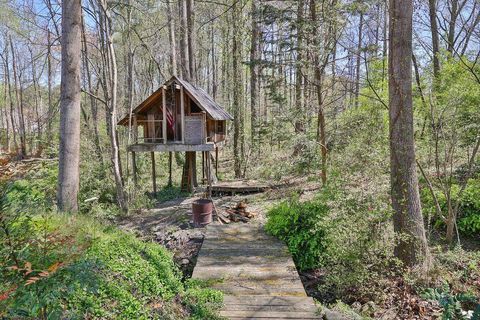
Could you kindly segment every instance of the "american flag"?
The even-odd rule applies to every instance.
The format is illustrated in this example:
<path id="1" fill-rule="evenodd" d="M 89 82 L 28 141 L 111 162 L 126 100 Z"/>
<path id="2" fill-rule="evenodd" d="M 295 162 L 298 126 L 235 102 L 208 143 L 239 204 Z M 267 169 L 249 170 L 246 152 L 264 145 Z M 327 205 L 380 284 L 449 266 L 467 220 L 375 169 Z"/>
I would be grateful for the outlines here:
<path id="1" fill-rule="evenodd" d="M 174 124 L 175 122 L 173 114 L 169 109 L 170 108 L 166 108 L 166 118 L 168 127 L 172 129 L 174 128 Z M 163 110 L 162 111 L 163 113 Z"/>

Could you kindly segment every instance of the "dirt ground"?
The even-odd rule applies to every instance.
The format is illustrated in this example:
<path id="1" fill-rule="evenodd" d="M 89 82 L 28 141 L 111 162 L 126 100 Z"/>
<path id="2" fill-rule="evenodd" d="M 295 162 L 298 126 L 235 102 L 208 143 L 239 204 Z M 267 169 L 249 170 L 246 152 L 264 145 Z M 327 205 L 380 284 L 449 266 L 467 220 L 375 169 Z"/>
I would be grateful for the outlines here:
<path id="1" fill-rule="evenodd" d="M 196 263 L 196 259 L 204 238 L 205 228 L 194 228 L 191 210 L 192 202 L 199 198 L 200 194 L 191 197 L 172 200 L 157 204 L 155 208 L 141 211 L 136 214 L 121 219 L 117 224 L 122 228 L 133 232 L 143 239 L 158 242 L 174 252 L 174 260 L 180 266 L 185 278 L 190 277 Z M 255 212 L 255 217 L 248 222 L 263 225 L 266 221 L 266 211 L 276 203 L 283 200 L 293 193 L 298 193 L 304 200 L 312 198 L 316 190 L 321 186 L 316 182 L 307 182 L 306 178 L 293 178 L 280 181 L 264 192 L 245 194 L 218 196 L 213 196 L 214 210 L 221 212 L 234 207 L 238 203 L 242 201 L 247 204 L 248 211 Z M 218 218 L 214 215 L 212 224 L 217 224 L 221 223 Z M 230 222 L 234 223 L 245 223 L 243 222 Z"/>
<path id="2" fill-rule="evenodd" d="M 191 207 L 193 202 L 200 197 L 198 195 L 193 197 L 176 199 L 159 204 L 156 208 L 148 210 L 144 210 L 138 214 L 127 217 L 123 219 L 118 223 L 121 228 L 134 232 L 140 237 L 147 240 L 155 241 L 163 245 L 169 249 L 174 253 L 174 260 L 180 266 L 185 278 L 190 277 L 195 266 L 198 253 L 202 244 L 205 232 L 205 228 L 195 228 L 193 222 Z M 263 224 L 265 220 L 265 208 L 264 203 L 259 204 L 256 200 L 261 194 L 252 194 L 250 195 L 215 197 L 213 198 L 215 210 L 220 212 L 233 207 L 241 201 L 247 202 L 248 210 L 257 213 L 255 218 L 251 219 L 248 223 L 254 223 Z M 212 224 L 222 224 L 214 213 Z"/>

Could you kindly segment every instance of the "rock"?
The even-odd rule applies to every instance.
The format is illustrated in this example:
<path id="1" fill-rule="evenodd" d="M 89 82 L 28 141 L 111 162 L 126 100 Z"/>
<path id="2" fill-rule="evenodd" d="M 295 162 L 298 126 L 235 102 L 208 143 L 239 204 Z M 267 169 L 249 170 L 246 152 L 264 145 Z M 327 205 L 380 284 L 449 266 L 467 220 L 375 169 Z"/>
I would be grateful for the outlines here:
<path id="1" fill-rule="evenodd" d="M 338 312 L 330 310 L 326 308 L 323 308 L 322 313 L 322 319 L 327 320 L 350 320 L 350 318 Z"/>
<path id="2" fill-rule="evenodd" d="M 188 265 L 190 262 L 190 260 L 186 258 L 183 258 L 181 261 L 181 265 Z"/>

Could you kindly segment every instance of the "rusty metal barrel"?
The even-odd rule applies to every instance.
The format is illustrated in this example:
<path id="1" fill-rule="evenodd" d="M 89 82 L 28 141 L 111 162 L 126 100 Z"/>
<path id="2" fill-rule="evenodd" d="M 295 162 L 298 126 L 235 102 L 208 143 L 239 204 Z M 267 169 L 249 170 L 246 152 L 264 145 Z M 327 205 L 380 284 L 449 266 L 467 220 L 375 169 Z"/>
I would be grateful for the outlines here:
<path id="1" fill-rule="evenodd" d="M 195 200 L 192 204 L 192 209 L 194 226 L 197 227 L 204 227 L 210 223 L 212 222 L 212 218 L 213 204 L 212 200 L 208 199 L 197 199 L 199 200 Z"/>

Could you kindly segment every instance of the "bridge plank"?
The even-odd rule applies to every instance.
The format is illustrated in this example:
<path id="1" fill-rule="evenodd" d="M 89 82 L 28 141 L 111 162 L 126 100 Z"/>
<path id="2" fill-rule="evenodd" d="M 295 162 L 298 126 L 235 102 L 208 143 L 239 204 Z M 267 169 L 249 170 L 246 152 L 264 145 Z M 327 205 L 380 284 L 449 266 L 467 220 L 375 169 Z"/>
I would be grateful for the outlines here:
<path id="1" fill-rule="evenodd" d="M 193 278 L 208 280 L 220 280 L 211 286 L 225 293 L 224 306 L 220 315 L 233 319 L 322 319 L 316 314 L 317 308 L 312 298 L 307 296 L 290 254 L 285 245 L 276 239 L 266 234 L 261 228 L 248 224 L 232 224 L 228 225 L 208 225 L 204 242 L 200 251 L 193 274 Z"/>

